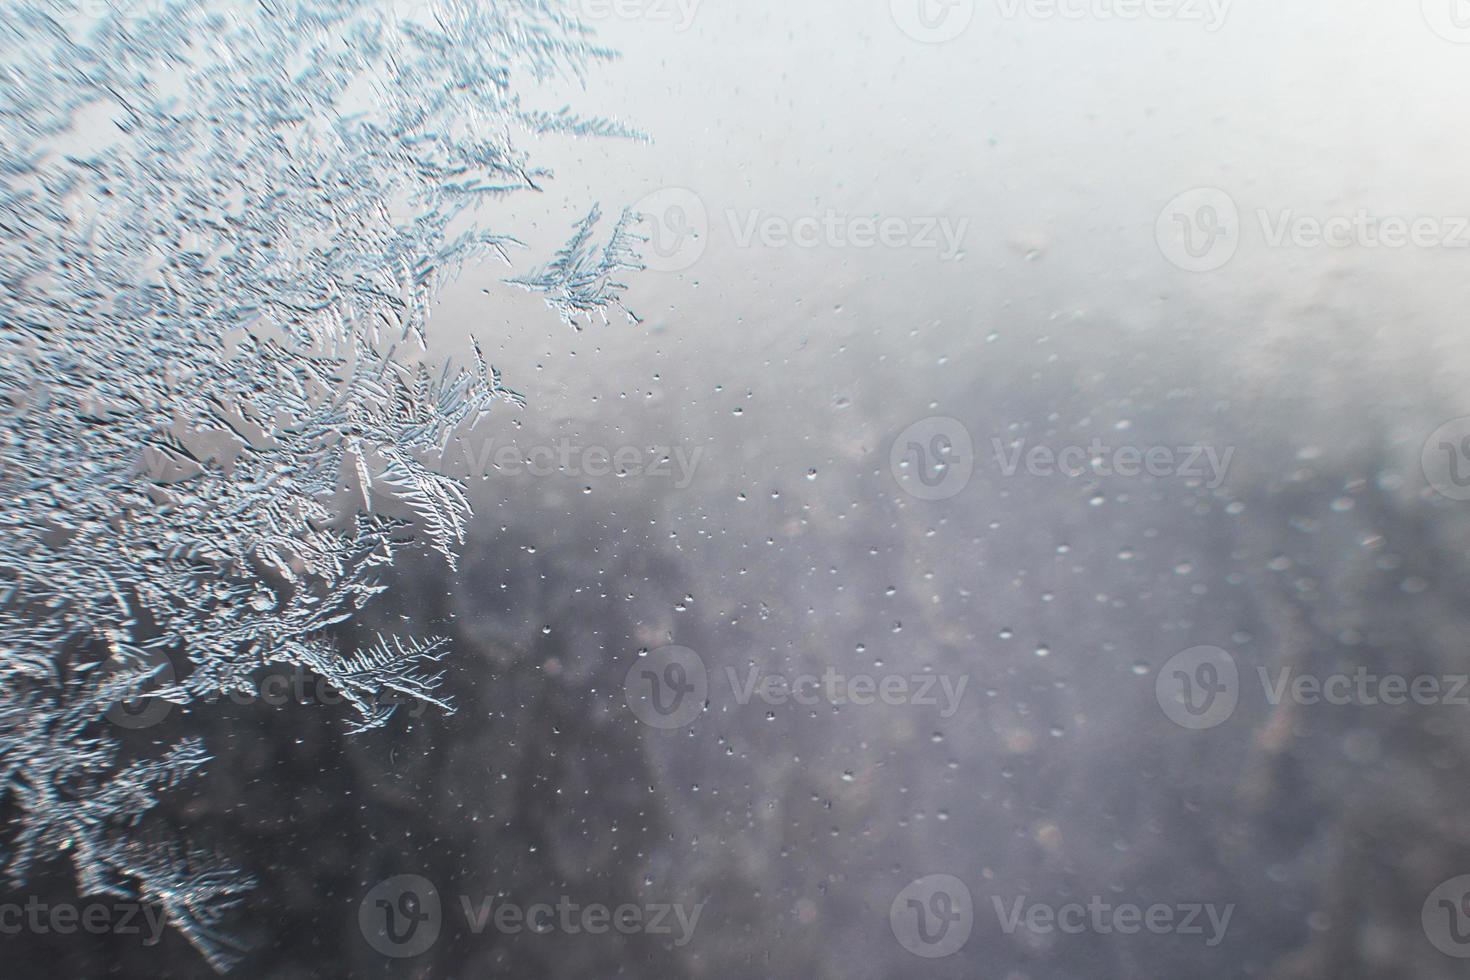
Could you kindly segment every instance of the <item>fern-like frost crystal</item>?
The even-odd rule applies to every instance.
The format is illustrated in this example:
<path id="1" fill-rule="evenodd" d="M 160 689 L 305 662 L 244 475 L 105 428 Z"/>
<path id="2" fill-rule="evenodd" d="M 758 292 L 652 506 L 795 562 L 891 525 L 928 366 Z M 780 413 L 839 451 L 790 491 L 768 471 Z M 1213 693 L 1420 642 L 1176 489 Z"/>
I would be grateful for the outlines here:
<path id="1" fill-rule="evenodd" d="M 412 530 L 452 563 L 470 512 L 461 484 L 434 469 L 449 440 L 499 402 L 522 402 L 479 355 L 465 367 L 432 369 L 425 354 L 429 308 L 439 286 L 473 259 L 507 260 L 518 240 L 480 227 L 476 211 L 548 178 L 513 141 L 514 132 L 636 136 L 617 122 L 522 107 L 521 83 L 580 77 L 591 62 L 610 57 L 575 20 L 547 0 L 442 0 L 404 5 L 378 0 L 153 0 L 106 12 L 57 0 L 12 0 L 0 18 L 0 491 L 0 788 L 14 817 L 3 864 L 18 883 L 40 862 L 65 853 L 83 892 L 151 901 L 220 969 L 239 958 L 219 921 L 250 884 L 219 859 L 152 836 L 143 824 L 161 797 L 208 763 L 205 745 L 185 738 L 151 759 L 127 754 L 109 717 L 129 693 L 185 704 L 247 689 L 262 667 L 287 664 L 319 674 L 356 712 L 353 729 L 381 727 L 405 698 L 450 707 L 438 693 L 443 640 L 383 636 L 366 650 L 340 650 L 332 632 L 382 589 L 376 579 Z M 568 323 L 622 308 L 620 273 L 640 268 L 628 214 L 601 248 L 591 244 L 596 208 L 547 267 L 511 282 L 541 294 Z"/>

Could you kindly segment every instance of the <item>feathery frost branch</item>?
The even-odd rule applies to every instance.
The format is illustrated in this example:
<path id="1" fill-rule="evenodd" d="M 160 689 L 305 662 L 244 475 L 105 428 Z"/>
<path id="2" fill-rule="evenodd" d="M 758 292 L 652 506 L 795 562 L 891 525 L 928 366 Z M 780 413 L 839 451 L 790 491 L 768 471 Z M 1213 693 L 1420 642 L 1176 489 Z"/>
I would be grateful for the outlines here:
<path id="1" fill-rule="evenodd" d="M 272 663 L 300 664 L 338 688 L 357 715 L 353 730 L 381 727 L 405 698 L 450 709 L 438 692 L 445 641 L 381 637 L 365 650 L 341 652 L 329 634 L 384 588 L 377 581 L 412 529 L 452 563 L 470 512 L 462 487 L 426 463 L 497 402 L 525 403 L 475 349 L 472 365 L 430 370 L 424 349 L 434 295 L 471 260 L 509 260 L 515 235 L 476 227 L 476 210 L 547 180 L 510 133 L 639 136 L 621 123 L 523 107 L 518 80 L 584 79 L 589 65 L 613 56 L 553 0 L 435 0 L 406 17 L 381 0 L 161 0 L 92 16 L 53 0 L 12 0 L 0 24 L 0 485 L 0 784 L 15 816 L 3 867 L 20 884 L 40 861 L 69 857 L 80 889 L 160 902 L 170 922 L 221 970 L 240 956 L 219 923 L 250 883 L 217 859 L 148 835 L 149 813 L 208 764 L 204 745 L 185 737 L 150 759 L 125 754 L 113 719 L 120 703 L 152 698 L 182 705 L 248 689 L 257 671 Z M 616 274 L 639 267 L 626 214 L 600 251 L 589 244 L 596 208 L 551 264 L 516 284 L 538 290 L 567 321 L 622 307 Z"/>

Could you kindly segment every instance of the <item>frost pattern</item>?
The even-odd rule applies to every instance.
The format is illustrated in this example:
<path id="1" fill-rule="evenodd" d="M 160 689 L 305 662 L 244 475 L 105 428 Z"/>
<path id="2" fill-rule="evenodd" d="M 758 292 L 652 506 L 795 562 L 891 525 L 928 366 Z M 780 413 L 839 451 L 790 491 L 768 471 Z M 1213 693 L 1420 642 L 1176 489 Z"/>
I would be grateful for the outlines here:
<path id="1" fill-rule="evenodd" d="M 637 136 L 618 122 L 522 107 L 520 81 L 581 80 L 589 64 L 611 57 L 578 21 L 547 0 L 451 0 L 395 5 L 363 0 L 160 0 L 122 5 L 100 19 L 64 0 L 11 0 L 0 23 L 0 487 L 0 784 L 15 821 L 4 867 L 21 884 L 37 863 L 66 852 L 83 893 L 154 901 L 217 969 L 232 966 L 239 952 L 216 925 L 250 883 L 216 858 L 152 836 L 143 820 L 161 797 L 209 761 L 198 739 L 182 739 L 157 757 L 136 757 L 106 718 L 124 696 L 141 690 L 179 704 L 250 688 L 252 675 L 268 665 L 300 666 L 325 678 L 356 711 L 355 730 L 382 726 L 405 696 L 448 708 L 433 666 L 447 652 L 444 640 L 383 637 L 368 650 L 340 651 L 329 632 L 384 588 L 375 580 L 413 530 L 452 564 L 470 511 L 461 485 L 433 468 L 451 436 L 500 402 L 522 403 L 476 350 L 471 366 L 432 371 L 425 365 L 426 324 L 434 293 L 469 260 L 507 257 L 519 241 L 476 224 L 475 209 L 548 179 L 513 139 L 513 132 Z M 617 273 L 639 268 L 627 213 L 600 250 L 591 241 L 596 208 L 550 265 L 515 284 L 540 292 L 567 321 L 623 307 Z"/>
<path id="2" fill-rule="evenodd" d="M 543 295 L 546 302 L 568 324 L 580 329 L 579 316 L 591 320 L 596 313 L 606 322 L 609 307 L 619 307 L 632 321 L 639 319 L 624 307 L 619 299 L 626 286 L 612 277 L 624 271 L 638 271 L 646 268 L 638 258 L 637 244 L 647 239 L 631 230 L 639 216 L 630 210 L 624 211 L 607 243 L 599 247 L 592 243 L 593 231 L 601 216 L 596 206 L 578 226 L 575 235 L 557 254 L 553 261 L 527 276 L 508 279 L 510 283 Z"/>

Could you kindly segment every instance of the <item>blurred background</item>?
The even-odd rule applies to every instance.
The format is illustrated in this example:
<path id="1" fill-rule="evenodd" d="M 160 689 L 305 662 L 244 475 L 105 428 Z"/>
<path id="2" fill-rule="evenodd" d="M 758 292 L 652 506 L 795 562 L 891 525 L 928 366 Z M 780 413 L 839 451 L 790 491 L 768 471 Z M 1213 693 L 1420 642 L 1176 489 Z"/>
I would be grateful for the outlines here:
<path id="1" fill-rule="evenodd" d="M 652 143 L 547 139 L 537 149 L 558 179 L 491 216 L 547 255 L 592 200 L 645 213 L 650 268 L 629 278 L 628 305 L 643 319 L 568 329 L 532 295 L 507 294 L 495 265 L 467 269 L 434 313 L 435 357 L 462 358 L 474 336 L 529 406 L 492 415 L 452 448 L 444 469 L 467 476 L 476 518 L 458 570 L 431 556 L 392 568 L 389 592 L 359 625 L 453 637 L 446 684 L 458 712 L 399 717 L 388 730 L 347 738 L 333 710 L 255 703 L 172 717 L 157 737 L 198 729 L 216 757 L 200 794 L 171 813 L 260 879 L 234 930 L 254 947 L 242 973 L 261 977 L 1088 977 L 1433 978 L 1463 975 L 1470 920 L 1456 876 L 1470 874 L 1470 691 L 1452 697 L 1466 658 L 1470 363 L 1459 320 L 1470 289 L 1470 195 L 1461 172 L 1470 138 L 1456 120 L 1470 74 L 1470 13 L 1451 3 L 1128 0 L 583 0 L 578 11 L 622 57 L 565 98 L 648 131 Z M 181 938 L 24 936 L 6 942 L 67 976 L 209 976 Z M 474 929 L 474 908 L 565 902 L 681 908 L 687 932 Z M 438 892 L 437 937 L 411 955 L 373 926 L 378 887 L 405 874 Z M 1397 704 L 1372 685 L 1329 704 L 1309 684 L 1360 674 L 1434 679 L 1439 694 Z M 1156 930 L 1091 911 L 1064 931 L 1046 918 L 1071 905 L 1168 909 Z M 780 685 L 836 673 L 847 680 L 800 704 Z M 858 675 L 889 685 L 890 697 L 863 697 Z M 1310 682 L 1272 698 L 1281 676 Z M 684 683 L 693 715 L 673 717 Z"/>

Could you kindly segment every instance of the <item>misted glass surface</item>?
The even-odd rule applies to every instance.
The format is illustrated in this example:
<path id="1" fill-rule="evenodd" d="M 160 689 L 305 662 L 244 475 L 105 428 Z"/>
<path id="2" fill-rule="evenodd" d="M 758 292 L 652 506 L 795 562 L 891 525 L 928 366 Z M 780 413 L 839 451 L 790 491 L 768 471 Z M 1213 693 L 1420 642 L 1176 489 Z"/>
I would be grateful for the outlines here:
<path id="1" fill-rule="evenodd" d="M 1470 231 L 1462 102 L 1470 74 L 1470 12 L 1457 0 L 1299 4 L 1252 0 L 16 0 L 0 13 L 0 489 L 0 765 L 5 973 L 20 977 L 584 977 L 1450 979 L 1470 963 L 1470 600 L 1470 357 L 1463 337 Z"/>

